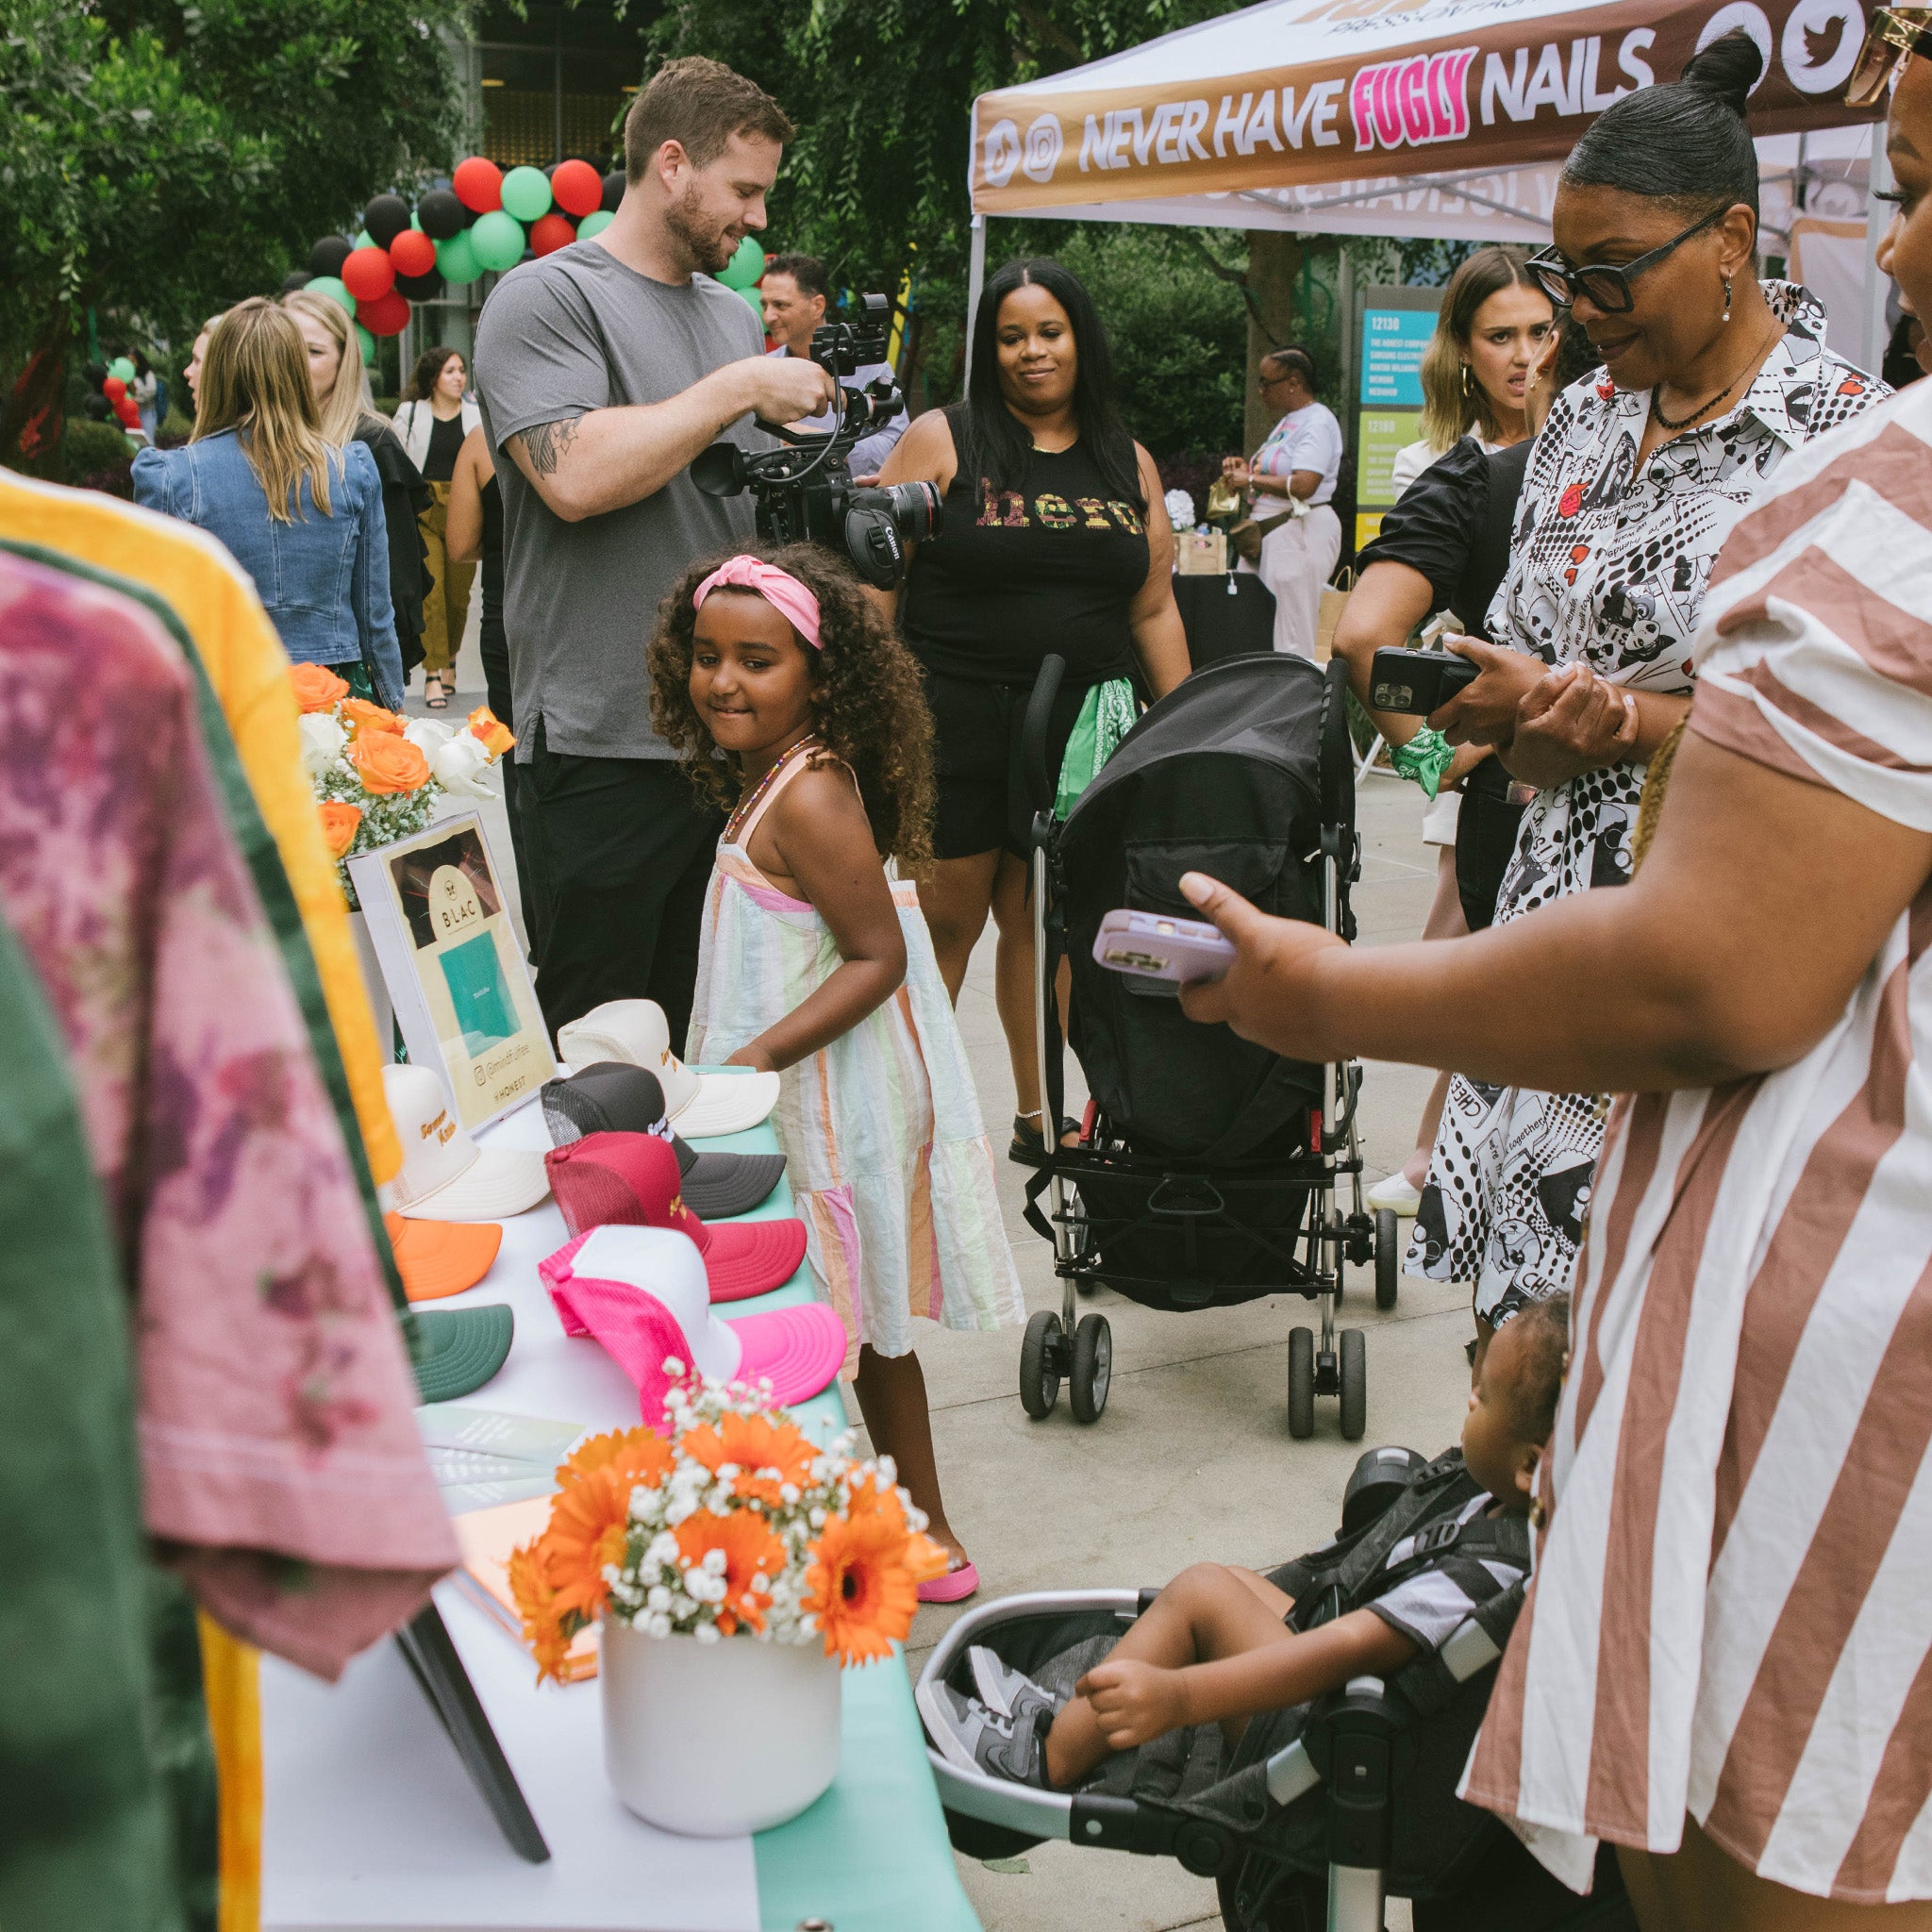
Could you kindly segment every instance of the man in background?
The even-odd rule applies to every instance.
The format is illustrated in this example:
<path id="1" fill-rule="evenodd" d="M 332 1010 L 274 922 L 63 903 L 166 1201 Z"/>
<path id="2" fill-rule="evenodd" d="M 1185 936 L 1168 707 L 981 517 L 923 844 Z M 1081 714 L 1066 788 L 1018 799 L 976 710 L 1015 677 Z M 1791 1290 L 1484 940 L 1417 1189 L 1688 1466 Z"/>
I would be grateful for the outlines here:
<path id="1" fill-rule="evenodd" d="M 519 744 L 518 808 L 530 866 L 525 920 L 537 936 L 537 991 L 551 1032 L 606 1000 L 646 996 L 658 1001 L 680 1045 L 689 1025 L 704 899 L 721 818 L 698 803 L 650 719 L 645 651 L 660 598 L 692 559 L 754 537 L 753 497 L 708 497 L 689 478 L 690 463 L 722 435 L 747 450 L 770 446 L 749 419 L 786 422 L 824 410 L 833 386 L 814 364 L 767 358 L 758 324 L 741 297 L 714 279 L 748 233 L 758 232 L 791 124 L 757 85 L 717 62 L 694 57 L 666 64 L 638 96 L 625 121 L 625 194 L 604 231 L 510 271 L 488 299 L 477 334 L 475 378 L 505 506 L 505 615 Z"/>
<path id="2" fill-rule="evenodd" d="M 784 254 L 771 259 L 760 286 L 765 332 L 777 344 L 769 353 L 776 358 L 808 358 L 814 330 L 824 323 L 829 296 L 825 268 L 819 258 L 804 254 Z M 904 406 L 891 421 L 855 445 L 848 459 L 855 479 L 875 475 L 910 422 Z M 860 365 L 852 375 L 838 378 L 843 386 L 863 390 L 879 377 L 894 377 L 889 362 Z M 799 426 L 824 430 L 834 426 L 829 419 Z"/>
<path id="3" fill-rule="evenodd" d="M 1253 516 L 1262 525 L 1289 515 L 1263 537 L 1257 573 L 1276 599 L 1274 648 L 1314 658 L 1322 593 L 1340 558 L 1341 525 L 1331 506 L 1344 445 L 1336 415 L 1314 397 L 1314 361 L 1305 349 L 1291 345 L 1261 358 L 1258 386 L 1264 403 L 1282 413 L 1252 458 L 1229 458 L 1224 460 L 1224 477 L 1253 493 Z"/>

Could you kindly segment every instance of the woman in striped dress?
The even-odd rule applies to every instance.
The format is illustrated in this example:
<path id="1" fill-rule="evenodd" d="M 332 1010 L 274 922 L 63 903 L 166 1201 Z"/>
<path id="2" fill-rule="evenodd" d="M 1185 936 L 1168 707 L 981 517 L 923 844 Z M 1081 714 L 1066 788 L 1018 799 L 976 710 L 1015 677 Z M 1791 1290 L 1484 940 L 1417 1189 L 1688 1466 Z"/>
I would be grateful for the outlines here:
<path id="1" fill-rule="evenodd" d="M 1695 640 L 1697 688 L 1647 856 L 1627 890 L 1579 894 L 1470 940 L 1350 953 L 1313 928 L 1270 920 L 1205 879 L 1194 896 L 1241 946 L 1227 979 L 1183 994 L 1190 1011 L 1305 1059 L 1368 1053 L 1551 1088 L 1624 1090 L 1610 1121 L 1574 1298 L 1570 1375 L 1541 1479 L 1548 1518 L 1531 1593 L 1502 1667 L 1463 1793 L 1511 1819 L 1545 1864 L 1581 1889 L 1598 1839 L 1615 1842 L 1646 1931 L 1932 1927 L 1932 383 L 1921 384 L 1794 455 L 1723 550 Z M 1886 248 L 1907 301 L 1932 313 L 1932 31 L 1881 12 L 1875 29 L 1917 44 L 1893 98 L 1890 150 L 1903 202 Z M 1580 712 L 1610 699 L 1586 676 L 1557 701 Z"/>

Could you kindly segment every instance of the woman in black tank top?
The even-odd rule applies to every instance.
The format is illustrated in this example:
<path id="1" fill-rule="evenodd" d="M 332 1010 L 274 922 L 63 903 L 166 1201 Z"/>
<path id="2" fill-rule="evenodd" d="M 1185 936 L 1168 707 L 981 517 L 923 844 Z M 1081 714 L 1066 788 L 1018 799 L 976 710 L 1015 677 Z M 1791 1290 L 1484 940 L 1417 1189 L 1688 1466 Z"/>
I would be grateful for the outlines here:
<path id="1" fill-rule="evenodd" d="M 892 451 L 881 481 L 929 480 L 945 494 L 941 533 L 916 549 L 900 600 L 899 626 L 924 670 L 937 749 L 936 860 L 919 891 L 941 968 L 955 1000 L 990 909 L 999 929 L 995 982 L 1018 1092 L 1015 1139 L 1040 1145 L 1041 1126 L 1033 1027 L 1033 949 L 1025 838 L 1033 808 L 1021 782 L 1018 734 L 1042 658 L 1057 652 L 1068 664 L 1048 742 L 1049 770 L 1058 771 L 1075 720 L 1093 686 L 1130 676 L 1159 698 L 1189 673 L 1187 644 L 1171 587 L 1173 537 L 1153 460 L 1123 425 L 1113 399 L 1110 352 L 1091 299 L 1078 280 L 1052 260 L 1011 262 L 990 279 L 975 314 L 966 402 L 919 418 Z"/>

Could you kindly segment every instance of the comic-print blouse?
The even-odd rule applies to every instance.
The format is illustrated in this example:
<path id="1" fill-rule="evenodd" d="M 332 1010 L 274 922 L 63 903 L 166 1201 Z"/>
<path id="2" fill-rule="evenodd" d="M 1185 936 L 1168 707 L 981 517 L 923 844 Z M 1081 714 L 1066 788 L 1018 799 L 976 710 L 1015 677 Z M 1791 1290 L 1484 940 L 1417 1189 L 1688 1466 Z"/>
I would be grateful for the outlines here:
<path id="1" fill-rule="evenodd" d="M 1824 311 L 1814 296 L 1797 284 L 1770 280 L 1761 285 L 1773 310 L 1788 326 L 1745 395 L 1726 415 L 1667 441 L 1638 470 L 1651 392 L 1619 390 L 1601 367 L 1561 393 L 1537 441 L 1518 508 L 1510 568 L 1490 609 L 1490 638 L 1557 664 L 1583 661 L 1600 675 L 1640 691 L 1686 694 L 1693 688 L 1690 647 L 1713 563 L 1735 523 L 1763 493 L 1788 451 L 1861 412 L 1890 391 L 1840 359 L 1824 343 Z M 1645 766 L 1627 759 L 1539 793 L 1526 811 L 1498 904 L 1498 923 L 1571 892 L 1629 878 L 1628 848 Z"/>

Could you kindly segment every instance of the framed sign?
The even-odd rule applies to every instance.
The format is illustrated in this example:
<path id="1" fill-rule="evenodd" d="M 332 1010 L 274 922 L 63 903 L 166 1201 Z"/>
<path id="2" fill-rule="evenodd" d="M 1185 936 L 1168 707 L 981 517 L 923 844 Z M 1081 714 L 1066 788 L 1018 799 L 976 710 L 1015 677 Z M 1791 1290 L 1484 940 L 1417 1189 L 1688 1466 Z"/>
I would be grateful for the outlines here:
<path id="1" fill-rule="evenodd" d="M 439 1068 L 455 1098 L 462 1125 L 472 1133 L 530 1098 L 557 1072 L 547 1032 L 491 861 L 480 818 L 473 811 L 441 820 L 423 832 L 352 858 L 348 866 L 367 924 L 369 939 L 412 1063 Z"/>
<path id="2" fill-rule="evenodd" d="M 1400 450 L 1416 441 L 1424 399 L 1420 375 L 1423 357 L 1436 326 L 1441 291 L 1436 289 L 1384 286 L 1362 290 L 1357 317 L 1358 383 L 1354 404 L 1357 464 L 1356 548 L 1359 550 L 1376 536 L 1383 513 L 1397 501 L 1391 470 Z"/>

